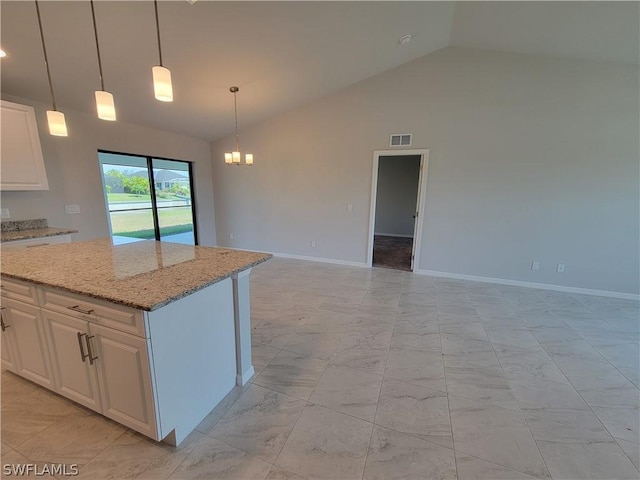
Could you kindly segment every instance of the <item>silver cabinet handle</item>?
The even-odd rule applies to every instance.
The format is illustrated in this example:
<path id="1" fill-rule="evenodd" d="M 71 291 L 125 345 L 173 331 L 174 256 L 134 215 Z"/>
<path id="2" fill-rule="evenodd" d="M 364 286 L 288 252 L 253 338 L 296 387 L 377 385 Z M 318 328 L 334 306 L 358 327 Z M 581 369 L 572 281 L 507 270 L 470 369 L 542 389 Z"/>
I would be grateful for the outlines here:
<path id="1" fill-rule="evenodd" d="M 77 305 L 73 305 L 75 306 L 68 306 L 65 308 L 84 314 L 91 314 L 95 311 L 93 309 L 87 310 L 85 310 L 81 308 Z"/>
<path id="2" fill-rule="evenodd" d="M 85 359 L 90 356 L 89 355 L 85 353 L 82 340 L 83 335 L 85 337 L 88 335 L 85 333 L 77 332 L 77 335 L 81 357 L 82 362 L 85 363 Z"/>
<path id="3" fill-rule="evenodd" d="M 94 361 L 98 359 L 98 356 L 94 356 L 92 347 L 91 340 L 95 336 L 91 335 L 86 337 L 86 342 L 88 350 L 88 356 L 90 365 L 94 365 Z"/>

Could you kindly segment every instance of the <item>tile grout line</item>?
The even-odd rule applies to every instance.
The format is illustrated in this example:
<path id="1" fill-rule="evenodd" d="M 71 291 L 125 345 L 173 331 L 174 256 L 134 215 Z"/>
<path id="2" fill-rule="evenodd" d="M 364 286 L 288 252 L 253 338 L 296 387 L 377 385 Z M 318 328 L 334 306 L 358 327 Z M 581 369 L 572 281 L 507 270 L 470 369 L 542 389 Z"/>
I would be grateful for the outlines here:
<path id="1" fill-rule="evenodd" d="M 440 341 L 441 351 L 441 356 L 442 364 L 445 386 L 447 401 L 447 405 L 451 435 L 453 451 L 455 473 L 457 478 L 459 478 L 457 460 L 457 453 L 453 431 L 453 424 L 451 414 L 450 397 L 448 389 L 447 377 L 446 372 L 446 366 L 444 360 L 445 355 L 442 340 L 441 325 L 438 319 L 438 333 Z M 437 310 L 437 302 L 436 304 L 436 312 Z"/>

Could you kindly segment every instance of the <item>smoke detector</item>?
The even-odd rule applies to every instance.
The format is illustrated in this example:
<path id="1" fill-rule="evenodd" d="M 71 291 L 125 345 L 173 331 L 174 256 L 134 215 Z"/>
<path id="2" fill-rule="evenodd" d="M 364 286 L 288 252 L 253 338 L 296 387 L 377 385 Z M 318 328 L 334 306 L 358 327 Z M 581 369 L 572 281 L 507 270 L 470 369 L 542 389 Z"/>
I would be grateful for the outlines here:
<path id="1" fill-rule="evenodd" d="M 399 43 L 402 45 L 405 45 L 409 43 L 412 39 L 412 35 L 410 34 L 406 34 L 399 39 Z"/>

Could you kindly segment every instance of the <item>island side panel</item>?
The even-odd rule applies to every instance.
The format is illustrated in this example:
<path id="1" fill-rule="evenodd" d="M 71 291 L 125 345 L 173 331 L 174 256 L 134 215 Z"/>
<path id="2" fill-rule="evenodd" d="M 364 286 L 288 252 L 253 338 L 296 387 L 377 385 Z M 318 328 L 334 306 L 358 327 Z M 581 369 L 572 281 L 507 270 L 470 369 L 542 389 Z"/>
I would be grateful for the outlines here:
<path id="1" fill-rule="evenodd" d="M 231 277 L 212 285 L 154 311 L 147 312 L 153 361 L 161 437 L 168 437 L 167 442 L 179 444 L 234 387 L 236 382 L 236 359 L 233 290 Z"/>
<path id="2" fill-rule="evenodd" d="M 240 386 L 245 385 L 255 373 L 252 363 L 251 340 L 250 294 L 249 284 L 251 270 L 250 268 L 232 276 L 233 284 L 235 319 L 236 351 L 237 376 L 236 384 Z"/>

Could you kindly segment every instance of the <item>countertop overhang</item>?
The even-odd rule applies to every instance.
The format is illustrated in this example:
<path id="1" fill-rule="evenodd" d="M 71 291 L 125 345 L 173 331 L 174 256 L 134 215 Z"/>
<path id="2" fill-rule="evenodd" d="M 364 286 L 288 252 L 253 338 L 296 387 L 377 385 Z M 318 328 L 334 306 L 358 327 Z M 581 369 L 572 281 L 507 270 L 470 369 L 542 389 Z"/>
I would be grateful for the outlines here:
<path id="1" fill-rule="evenodd" d="M 153 241 L 149 240 L 121 245 L 113 245 L 111 239 L 101 239 L 46 246 L 25 250 L 16 250 L 3 253 L 0 272 L 3 277 L 26 281 L 148 311 L 152 311 L 265 261 L 271 258 L 271 254 L 214 247 L 205 247 Z"/>
<path id="2" fill-rule="evenodd" d="M 46 227 L 44 228 L 35 228 L 22 230 L 6 231 L 0 233 L 0 242 L 5 242 L 41 238 L 78 233 L 76 229 Z"/>

